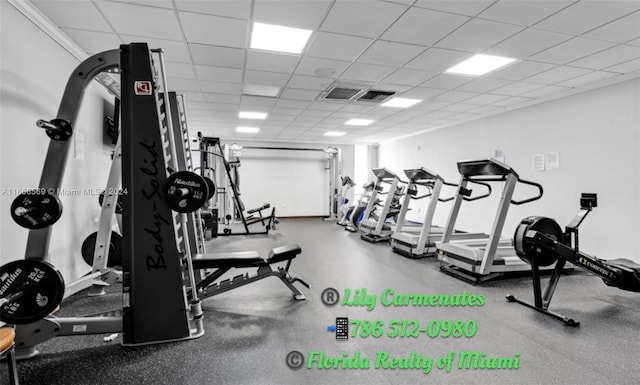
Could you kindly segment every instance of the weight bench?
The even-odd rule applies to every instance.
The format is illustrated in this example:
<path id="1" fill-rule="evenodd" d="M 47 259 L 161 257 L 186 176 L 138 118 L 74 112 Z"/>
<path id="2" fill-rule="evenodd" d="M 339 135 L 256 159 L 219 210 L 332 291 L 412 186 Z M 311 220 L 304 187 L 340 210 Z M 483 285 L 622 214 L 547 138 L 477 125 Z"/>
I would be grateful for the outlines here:
<path id="1" fill-rule="evenodd" d="M 267 258 L 262 258 L 258 252 L 252 251 L 220 253 L 195 254 L 192 262 L 194 270 L 214 270 L 204 275 L 204 278 L 199 281 L 196 286 L 199 295 L 205 298 L 211 297 L 262 279 L 272 276 L 278 277 L 292 292 L 295 299 L 300 300 L 306 299 L 303 293 L 292 284 L 299 282 L 309 289 L 309 285 L 306 282 L 289 274 L 289 269 L 294 258 L 301 253 L 300 245 L 288 245 L 272 249 Z M 242 274 L 217 282 L 223 275 L 233 268 L 239 269 L 250 268 L 257 268 L 256 272 Z M 271 268 L 273 264 L 286 261 L 286 267 L 279 266 L 275 269 Z"/>

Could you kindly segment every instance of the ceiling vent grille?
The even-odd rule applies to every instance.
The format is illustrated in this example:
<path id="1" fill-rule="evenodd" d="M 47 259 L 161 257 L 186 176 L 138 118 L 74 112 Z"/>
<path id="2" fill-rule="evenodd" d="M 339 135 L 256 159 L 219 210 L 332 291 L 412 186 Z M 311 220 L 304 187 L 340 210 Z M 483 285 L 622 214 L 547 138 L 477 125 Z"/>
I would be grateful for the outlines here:
<path id="1" fill-rule="evenodd" d="M 396 92 L 389 91 L 369 90 L 363 95 L 358 98 L 357 97 L 357 101 L 376 102 L 381 102 L 385 100 L 395 94 Z"/>
<path id="2" fill-rule="evenodd" d="M 363 91 L 363 88 L 356 88 L 338 87 L 336 86 L 327 93 L 324 98 L 326 99 L 341 100 L 350 100 Z"/>

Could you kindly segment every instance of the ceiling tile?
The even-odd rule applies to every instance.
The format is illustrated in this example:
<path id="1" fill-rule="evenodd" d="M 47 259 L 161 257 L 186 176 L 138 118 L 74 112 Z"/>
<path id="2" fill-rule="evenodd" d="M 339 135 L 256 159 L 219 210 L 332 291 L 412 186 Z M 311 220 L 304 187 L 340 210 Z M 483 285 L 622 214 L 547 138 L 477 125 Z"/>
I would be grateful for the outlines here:
<path id="1" fill-rule="evenodd" d="M 101 52 L 106 50 L 117 49 L 121 43 L 121 42 L 117 35 L 110 33 L 97 32 L 76 30 L 63 28 L 62 30 L 77 44 L 85 51 L 90 54 Z"/>
<path id="2" fill-rule="evenodd" d="M 506 85 L 512 82 L 506 80 L 491 78 L 485 78 L 481 77 L 471 81 L 458 87 L 457 86 L 457 90 L 465 91 L 478 92 L 488 92 L 495 89 Z"/>
<path id="3" fill-rule="evenodd" d="M 620 73 L 624 74 L 640 70 L 640 58 L 632 60 L 631 60 L 621 64 L 609 67 L 606 68 L 606 71 Z"/>
<path id="4" fill-rule="evenodd" d="M 525 26 L 529 26 L 536 23 L 575 2 L 575 0 L 563 1 L 565 0 L 541 1 L 504 0 L 497 1 L 487 9 L 482 12 L 478 17 L 482 18 Z"/>
<path id="5" fill-rule="evenodd" d="M 256 70 L 277 72 L 286 73 L 291 73 L 296 67 L 300 58 L 298 55 L 290 55 L 267 52 L 262 51 L 248 50 L 247 57 L 246 68 Z"/>
<path id="6" fill-rule="evenodd" d="M 451 102 L 460 102 L 470 98 L 478 95 L 478 93 L 462 91 L 457 91 L 449 91 L 443 94 L 439 95 L 433 99 L 434 101 Z"/>
<path id="7" fill-rule="evenodd" d="M 534 83 L 522 82 L 515 82 L 510 84 L 496 89 L 492 91 L 492 93 L 502 95 L 514 96 L 518 96 L 527 92 L 528 92 L 545 87 L 543 85 Z"/>
<path id="8" fill-rule="evenodd" d="M 313 103 L 307 108 L 310 110 L 333 111 L 337 111 L 338 110 L 346 104 L 346 102 L 339 102 L 317 101 Z"/>
<path id="9" fill-rule="evenodd" d="M 194 70 L 192 64 L 182 63 L 169 62 L 165 62 L 166 69 L 167 75 L 175 78 L 188 79 L 194 79 L 196 78 Z"/>
<path id="10" fill-rule="evenodd" d="M 202 100 L 202 93 L 200 92 L 183 92 L 184 95 L 186 100 L 188 100 L 192 102 L 201 102 Z"/>
<path id="11" fill-rule="evenodd" d="M 538 28 L 574 34 L 582 34 L 620 17 L 640 9 L 640 3 L 637 1 L 620 1 L 611 0 L 607 1 L 583 1 L 577 2 L 535 25 Z"/>
<path id="12" fill-rule="evenodd" d="M 464 51 L 481 52 L 509 37 L 517 33 L 523 29 L 521 26 L 517 26 L 496 22 L 477 19 L 472 19 L 455 31 L 441 40 L 436 45 L 437 47 L 461 50 Z"/>
<path id="13" fill-rule="evenodd" d="M 377 37 L 389 27 L 408 7 L 397 4 L 380 2 L 369 2 L 364 6 L 360 1 L 336 1 L 320 29 L 326 31 L 373 38 Z"/>
<path id="14" fill-rule="evenodd" d="M 241 104 L 244 106 L 271 107 L 274 106 L 277 100 L 276 98 L 255 96 L 243 95 L 241 97 Z M 266 112 L 267 108 L 261 108 L 257 109 L 252 109 L 252 111 L 259 112 Z M 271 118 L 271 116 L 268 117 Z"/>
<path id="15" fill-rule="evenodd" d="M 311 75 L 315 76 L 318 75 L 325 77 L 336 77 L 346 69 L 352 62 L 336 60 L 316 58 L 314 57 L 304 56 L 295 71 L 296 74 L 307 75 Z"/>
<path id="16" fill-rule="evenodd" d="M 461 61 L 470 57 L 472 53 L 461 52 L 457 51 L 435 48 L 431 48 L 426 51 L 405 65 L 406 68 L 425 70 L 440 72 L 447 69 Z"/>
<path id="17" fill-rule="evenodd" d="M 412 59 L 425 50 L 425 47 L 413 45 L 396 43 L 383 41 L 375 41 L 358 59 L 359 62 L 393 66 L 400 66 L 408 61 Z"/>
<path id="18" fill-rule="evenodd" d="M 323 58 L 354 61 L 374 40 L 364 38 L 325 32 L 318 32 L 311 43 L 305 54 L 311 56 Z"/>
<path id="19" fill-rule="evenodd" d="M 475 109 L 479 106 L 476 104 L 469 104 L 465 102 L 466 103 L 456 103 L 442 108 L 442 111 L 455 112 L 465 112 L 474 109 Z"/>
<path id="20" fill-rule="evenodd" d="M 581 68 L 564 66 L 560 66 L 552 69 L 527 78 L 527 82 L 531 82 L 543 84 L 553 84 L 558 83 L 593 71 Z"/>
<path id="21" fill-rule="evenodd" d="M 289 78 L 290 74 L 285 74 L 273 72 L 260 71 L 250 70 L 245 70 L 244 82 L 247 83 L 272 86 L 281 87 L 285 86 Z"/>
<path id="22" fill-rule="evenodd" d="M 416 70 L 410 69 L 400 68 L 384 79 L 384 82 L 387 83 L 404 85 L 413 86 L 419 84 L 435 76 L 438 72 L 430 71 L 426 71 Z"/>
<path id="23" fill-rule="evenodd" d="M 216 15 L 242 19 L 249 19 L 251 4 L 251 0 L 230 0 L 200 1 L 188 0 L 175 0 L 175 3 L 178 10 L 190 11 L 192 12 Z"/>
<path id="24" fill-rule="evenodd" d="M 505 107 L 525 103 L 534 100 L 534 98 L 530 98 L 517 96 L 514 96 L 497 102 L 492 105 Z"/>
<path id="25" fill-rule="evenodd" d="M 199 92 L 200 90 L 198 81 L 194 79 L 182 79 L 178 78 L 168 77 L 167 82 L 170 89 L 178 92 L 183 91 L 192 91 Z"/>
<path id="26" fill-rule="evenodd" d="M 432 45 L 438 41 L 468 20 L 468 17 L 456 15 L 435 11 L 419 8 L 412 7 L 404 14 L 382 35 L 382 39 L 386 40 L 423 45 L 427 46 Z"/>
<path id="27" fill-rule="evenodd" d="M 556 67 L 555 65 L 551 64 L 528 61 L 520 61 L 497 71 L 491 73 L 489 76 L 493 78 L 512 80 L 521 80 L 525 78 L 550 69 Z"/>
<path id="28" fill-rule="evenodd" d="M 299 1 L 256 0 L 254 4 L 253 17 L 253 21 L 286 26 L 289 27 L 317 30 L 324 17 L 331 2 L 327 0 Z"/>
<path id="29" fill-rule="evenodd" d="M 191 59 L 185 43 L 181 41 L 173 41 L 157 39 L 152 39 L 147 37 L 143 38 L 127 35 L 120 35 L 120 36 L 125 44 L 142 41 L 147 42 L 150 48 L 162 48 L 164 52 L 164 56 L 166 61 L 190 63 Z"/>
<path id="30" fill-rule="evenodd" d="M 640 57 L 640 47 L 625 45 L 621 45 L 605 50 L 570 63 L 573 66 L 595 69 L 601 69 L 622 63 Z M 640 30 L 640 23 L 638 26 Z"/>
<path id="31" fill-rule="evenodd" d="M 477 78 L 473 77 L 470 77 L 454 75 L 445 74 L 440 74 L 419 85 L 423 87 L 446 89 L 453 89 L 470 82 Z"/>
<path id="32" fill-rule="evenodd" d="M 203 80 L 208 80 L 224 82 L 242 83 L 242 70 L 229 68 L 208 66 L 200 65 L 195 65 L 195 68 L 198 79 Z"/>
<path id="33" fill-rule="evenodd" d="M 533 91 L 527 92 L 522 94 L 521 96 L 537 98 L 554 94 L 567 91 L 571 89 L 570 87 L 567 87 L 552 85 L 550 86 L 546 86 Z"/>
<path id="34" fill-rule="evenodd" d="M 291 108 L 295 108 L 300 109 L 300 112 L 311 104 L 309 101 L 292 100 L 284 99 L 279 99 L 276 103 L 275 107 L 280 108 L 280 107 Z"/>
<path id="35" fill-rule="evenodd" d="M 173 6 L 171 0 L 107 0 L 116 2 L 125 3 L 135 4 L 143 6 L 158 7 L 173 9 Z M 78 0 L 73 0 L 76 1 Z"/>
<path id="36" fill-rule="evenodd" d="M 312 101 L 316 99 L 319 95 L 319 91 L 315 91 L 298 89 L 286 88 L 280 93 L 280 98 L 285 99 L 299 100 Z"/>
<path id="37" fill-rule="evenodd" d="M 89 2 L 67 1 L 35 0 L 31 2 L 59 27 L 113 33 L 113 31 L 93 3 Z"/>
<path id="38" fill-rule="evenodd" d="M 324 90 L 332 83 L 334 79 L 309 76 L 297 75 L 293 75 L 287 84 L 287 87 L 301 89 Z"/>
<path id="39" fill-rule="evenodd" d="M 179 12 L 180 17 L 186 38 L 189 43 L 200 43 L 230 47 L 243 48 L 247 47 L 248 35 L 248 21 L 216 16 L 183 12 Z"/>
<path id="40" fill-rule="evenodd" d="M 231 111 L 236 113 L 239 111 L 240 107 L 236 104 L 216 104 L 208 102 L 207 103 L 203 103 L 209 111 Z"/>
<path id="41" fill-rule="evenodd" d="M 402 97 L 419 99 L 426 100 L 430 99 L 438 95 L 442 94 L 447 91 L 443 89 L 437 89 L 422 87 L 415 87 L 410 90 L 404 93 Z M 420 104 L 418 107 L 422 107 Z"/>
<path id="42" fill-rule="evenodd" d="M 506 111 L 506 107 L 496 106 L 483 106 L 470 111 L 475 113 L 482 114 L 490 114 L 501 113 Z"/>
<path id="43" fill-rule="evenodd" d="M 308 109 L 303 112 L 302 112 L 300 116 L 303 117 L 314 117 L 318 118 L 322 117 L 323 118 L 329 116 L 331 113 L 331 111 L 311 110 Z"/>
<path id="44" fill-rule="evenodd" d="M 490 94 L 486 93 L 488 94 L 483 94 L 473 97 L 469 99 L 465 100 L 465 103 L 480 105 L 486 105 L 494 103 L 505 99 L 509 96 L 501 95 Z"/>
<path id="45" fill-rule="evenodd" d="M 627 42 L 627 44 L 638 46 L 640 46 L 640 38 L 636 39 L 635 39 Z"/>
<path id="46" fill-rule="evenodd" d="M 568 40 L 573 36 L 557 33 L 529 28 L 488 49 L 485 53 L 502 56 L 510 57 L 519 59 L 523 59 Z"/>
<path id="47" fill-rule="evenodd" d="M 354 63 L 345 71 L 341 74 L 340 79 L 358 81 L 372 82 L 376 83 L 387 77 L 390 73 L 394 71 L 394 67 L 376 65 L 360 63 Z"/>
<path id="48" fill-rule="evenodd" d="M 212 66 L 242 68 L 244 64 L 245 50 L 241 49 L 197 44 L 190 43 L 192 44 L 188 44 L 193 59 L 193 63 Z"/>
<path id="49" fill-rule="evenodd" d="M 182 33 L 178 21 L 173 10 L 148 7 L 122 3 L 106 2 L 96 2 L 96 4 L 104 14 L 108 21 L 118 34 L 122 34 L 151 37 L 153 38 L 173 40 L 182 40 Z"/>
<path id="50" fill-rule="evenodd" d="M 574 38 L 530 57 L 532 59 L 538 61 L 560 64 L 565 64 L 572 61 L 592 54 L 605 49 L 610 48 L 615 44 L 607 42 L 593 39 L 589 39 L 580 37 Z"/>
<path id="51" fill-rule="evenodd" d="M 418 0 L 415 4 L 415 6 L 448 12 L 471 16 L 475 16 L 489 6 L 495 0 L 457 0 L 453 1 L 433 0 Z"/>
<path id="52" fill-rule="evenodd" d="M 640 11 L 611 22 L 587 33 L 584 35 L 587 37 L 622 43 L 640 37 Z"/>
<path id="53" fill-rule="evenodd" d="M 562 86 L 573 87 L 579 87 L 588 84 L 597 82 L 606 79 L 618 76 L 622 76 L 616 73 L 612 73 L 601 71 L 595 71 L 588 74 L 584 75 L 559 83 L 558 84 Z"/>
<path id="54" fill-rule="evenodd" d="M 232 83 L 220 82 L 212 81 L 200 80 L 200 88 L 202 92 L 218 93 L 223 94 L 233 94 L 240 95 L 242 92 L 242 83 Z"/>
<path id="55" fill-rule="evenodd" d="M 339 111 L 342 112 L 352 113 L 354 112 L 361 113 L 365 113 L 372 110 L 374 108 L 378 106 L 378 103 L 372 102 L 371 103 L 365 102 L 359 102 L 362 103 L 368 103 L 366 104 L 348 104 L 342 107 Z"/>
<path id="56" fill-rule="evenodd" d="M 221 94 L 209 93 L 203 93 L 203 100 L 206 102 L 226 104 L 240 104 L 240 96 L 238 95 Z"/>
<path id="57" fill-rule="evenodd" d="M 298 116 L 301 112 L 301 110 L 296 108 L 275 107 L 271 112 L 274 116 L 279 115 L 294 116 Z"/>

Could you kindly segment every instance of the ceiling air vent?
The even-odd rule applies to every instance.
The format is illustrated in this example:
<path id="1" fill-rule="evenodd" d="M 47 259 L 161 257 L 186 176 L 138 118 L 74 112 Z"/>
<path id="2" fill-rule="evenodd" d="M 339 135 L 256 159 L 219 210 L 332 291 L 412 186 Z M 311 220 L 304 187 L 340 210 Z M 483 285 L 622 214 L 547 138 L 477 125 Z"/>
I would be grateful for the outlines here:
<path id="1" fill-rule="evenodd" d="M 369 90 L 363 95 L 358 98 L 357 101 L 358 101 L 381 102 L 385 100 L 396 93 L 397 92 L 387 91 Z"/>
<path id="2" fill-rule="evenodd" d="M 358 88 L 335 87 L 330 90 L 324 98 L 326 99 L 343 100 L 347 100 L 351 99 L 362 91 L 364 89 Z"/>

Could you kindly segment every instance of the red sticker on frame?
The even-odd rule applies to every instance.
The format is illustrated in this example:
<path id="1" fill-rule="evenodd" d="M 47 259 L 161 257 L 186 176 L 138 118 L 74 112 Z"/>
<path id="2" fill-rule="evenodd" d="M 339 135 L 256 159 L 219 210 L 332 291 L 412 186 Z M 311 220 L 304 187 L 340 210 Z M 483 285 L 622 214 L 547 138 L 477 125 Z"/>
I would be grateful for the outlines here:
<path id="1" fill-rule="evenodd" d="M 134 87 L 135 85 L 135 94 L 138 95 L 151 95 L 152 93 L 152 85 L 150 81 L 136 81 Z"/>

